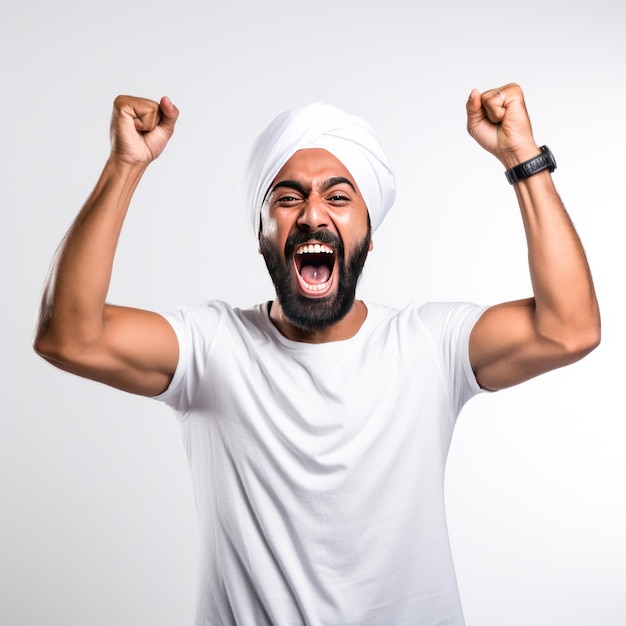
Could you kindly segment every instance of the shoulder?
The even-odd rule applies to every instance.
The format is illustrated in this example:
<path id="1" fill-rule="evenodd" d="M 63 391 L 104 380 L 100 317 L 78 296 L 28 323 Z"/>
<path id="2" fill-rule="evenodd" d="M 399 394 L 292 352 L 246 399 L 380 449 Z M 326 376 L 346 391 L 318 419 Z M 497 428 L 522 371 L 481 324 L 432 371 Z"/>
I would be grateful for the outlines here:
<path id="1" fill-rule="evenodd" d="M 398 310 L 382 307 L 367 307 L 374 313 L 371 325 L 372 337 L 378 336 L 384 339 L 386 344 L 397 342 L 404 347 L 420 345 L 425 349 L 433 349 L 445 352 L 463 350 L 468 346 L 471 333 L 476 323 L 488 307 L 466 302 L 435 302 L 415 301 Z"/>
<path id="2" fill-rule="evenodd" d="M 180 324 L 194 326 L 214 325 L 222 321 L 235 323 L 239 320 L 241 323 L 256 324 L 261 323 L 266 305 L 262 304 L 246 309 L 234 307 L 228 303 L 220 300 L 214 300 L 199 304 L 178 306 L 161 312 L 161 315 L 173 324 Z"/>
<path id="3" fill-rule="evenodd" d="M 262 326 L 264 304 L 248 309 L 239 309 L 222 301 L 215 300 L 200 305 L 184 305 L 160 313 L 172 326 L 177 336 L 179 347 L 179 357 L 176 371 L 168 389 L 155 399 L 161 400 L 183 412 L 189 408 L 201 383 L 210 371 L 214 381 L 216 370 L 213 365 L 217 364 L 221 371 L 227 361 L 231 362 L 247 355 L 246 349 L 252 342 L 249 337 Z"/>
<path id="4" fill-rule="evenodd" d="M 451 301 L 449 302 L 416 302 L 406 307 L 405 311 L 408 317 L 414 317 L 419 319 L 423 323 L 430 327 L 437 328 L 445 328 L 446 326 L 463 324 L 468 323 L 473 325 L 486 309 L 488 307 L 468 302 Z"/>
<path id="5" fill-rule="evenodd" d="M 180 344 L 190 342 L 197 348 L 202 344 L 208 345 L 218 333 L 247 334 L 256 332 L 263 327 L 266 314 L 267 305 L 262 304 L 246 309 L 237 308 L 221 300 L 213 300 L 202 304 L 178 306 L 160 313 L 170 324 L 176 333 Z"/>
<path id="6" fill-rule="evenodd" d="M 465 302 L 442 302 L 414 301 L 400 309 L 396 309 L 376 304 L 367 303 L 368 311 L 372 318 L 375 325 L 395 324 L 402 328 L 419 328 L 433 332 L 440 332 L 450 327 L 468 324 L 472 326 L 487 308 L 486 306 Z"/>

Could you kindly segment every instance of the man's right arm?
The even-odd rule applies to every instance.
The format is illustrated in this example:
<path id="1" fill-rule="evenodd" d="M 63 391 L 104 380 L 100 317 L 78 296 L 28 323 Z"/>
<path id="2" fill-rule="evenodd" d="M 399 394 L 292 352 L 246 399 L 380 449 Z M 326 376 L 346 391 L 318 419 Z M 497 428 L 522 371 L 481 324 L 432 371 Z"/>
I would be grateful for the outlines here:
<path id="1" fill-rule="evenodd" d="M 38 354 L 61 369 L 134 393 L 150 396 L 156 395 L 166 389 L 174 373 L 178 359 L 178 343 L 173 329 L 163 317 L 152 312 L 106 304 L 115 253 L 123 222 L 133 194 L 149 163 L 159 156 L 173 133 L 178 111 L 167 97 L 159 102 L 120 95 L 115 101 L 111 127 L 112 148 L 110 157 L 94 190 L 63 240 L 54 260 L 43 292 L 34 347 Z"/>

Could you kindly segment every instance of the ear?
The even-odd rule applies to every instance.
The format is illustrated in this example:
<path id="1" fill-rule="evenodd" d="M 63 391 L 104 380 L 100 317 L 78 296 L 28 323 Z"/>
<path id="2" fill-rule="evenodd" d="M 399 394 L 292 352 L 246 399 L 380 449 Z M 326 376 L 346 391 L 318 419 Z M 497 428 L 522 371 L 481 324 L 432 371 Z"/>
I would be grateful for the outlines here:
<path id="1" fill-rule="evenodd" d="M 370 226 L 370 240 L 368 248 L 368 252 L 370 252 L 372 251 L 374 247 L 373 240 L 373 230 Z"/>

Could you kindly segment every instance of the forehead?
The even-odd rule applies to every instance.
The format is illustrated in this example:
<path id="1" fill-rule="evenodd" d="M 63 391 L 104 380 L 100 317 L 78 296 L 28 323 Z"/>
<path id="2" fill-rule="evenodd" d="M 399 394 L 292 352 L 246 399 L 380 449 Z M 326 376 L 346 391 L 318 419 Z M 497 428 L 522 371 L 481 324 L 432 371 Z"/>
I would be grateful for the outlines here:
<path id="1" fill-rule="evenodd" d="M 273 180 L 273 184 L 286 179 L 296 180 L 304 182 L 310 182 L 320 179 L 325 180 L 334 177 L 344 177 L 351 181 L 356 188 L 356 184 L 351 174 L 341 161 L 328 151 L 320 148 L 307 148 L 296 151 L 288 160 L 279 171 Z"/>

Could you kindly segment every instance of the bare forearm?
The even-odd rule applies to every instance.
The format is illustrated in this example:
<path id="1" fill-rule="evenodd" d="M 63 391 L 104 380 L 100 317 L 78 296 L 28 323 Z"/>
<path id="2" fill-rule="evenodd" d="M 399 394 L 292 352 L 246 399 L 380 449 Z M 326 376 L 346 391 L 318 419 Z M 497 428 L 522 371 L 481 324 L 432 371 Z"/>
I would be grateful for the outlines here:
<path id="1" fill-rule="evenodd" d="M 143 165 L 132 165 L 110 158 L 94 190 L 63 240 L 53 263 L 41 303 L 38 335 L 41 342 L 46 335 L 61 340 L 70 331 L 74 337 L 89 341 L 101 331 L 106 296 L 109 288 L 114 257 L 123 222 L 134 191 L 145 169 Z"/>
<path id="2" fill-rule="evenodd" d="M 161 154 L 173 133 L 179 111 L 166 96 L 157 101 L 130 96 L 118 96 L 114 103 L 111 124 L 111 155 L 94 190 L 61 244 L 54 260 L 41 302 L 39 322 L 34 345 L 35 350 L 48 361 L 66 371 L 134 393 L 153 396 L 167 388 L 178 362 L 178 343 L 173 329 L 163 317 L 150 311 L 105 305 L 119 235 L 134 191 L 148 165 Z"/>
<path id="3" fill-rule="evenodd" d="M 528 244 L 529 264 L 535 298 L 503 303 L 490 308 L 475 325 L 470 338 L 470 360 L 477 379 L 483 387 L 494 390 L 508 387 L 577 360 L 593 349 L 600 340 L 600 319 L 591 276 L 582 245 L 554 187 L 549 171 L 543 170 L 515 182 L 515 189 L 521 210 Z M 481 93 L 473 89 L 467 104 L 468 131 L 484 149 L 496 156 L 507 170 L 538 156 L 540 149 L 534 139 L 521 88 L 513 82 L 502 87 Z"/>
<path id="4" fill-rule="evenodd" d="M 567 345 L 575 352 L 579 346 L 597 343 L 591 335 L 599 334 L 599 313 L 589 266 L 580 240 L 555 188 L 549 172 L 543 172 L 515 184 L 515 190 L 520 206 L 528 244 L 529 264 L 535 300 L 534 320 L 536 332 L 542 336 L 556 339 Z"/>

